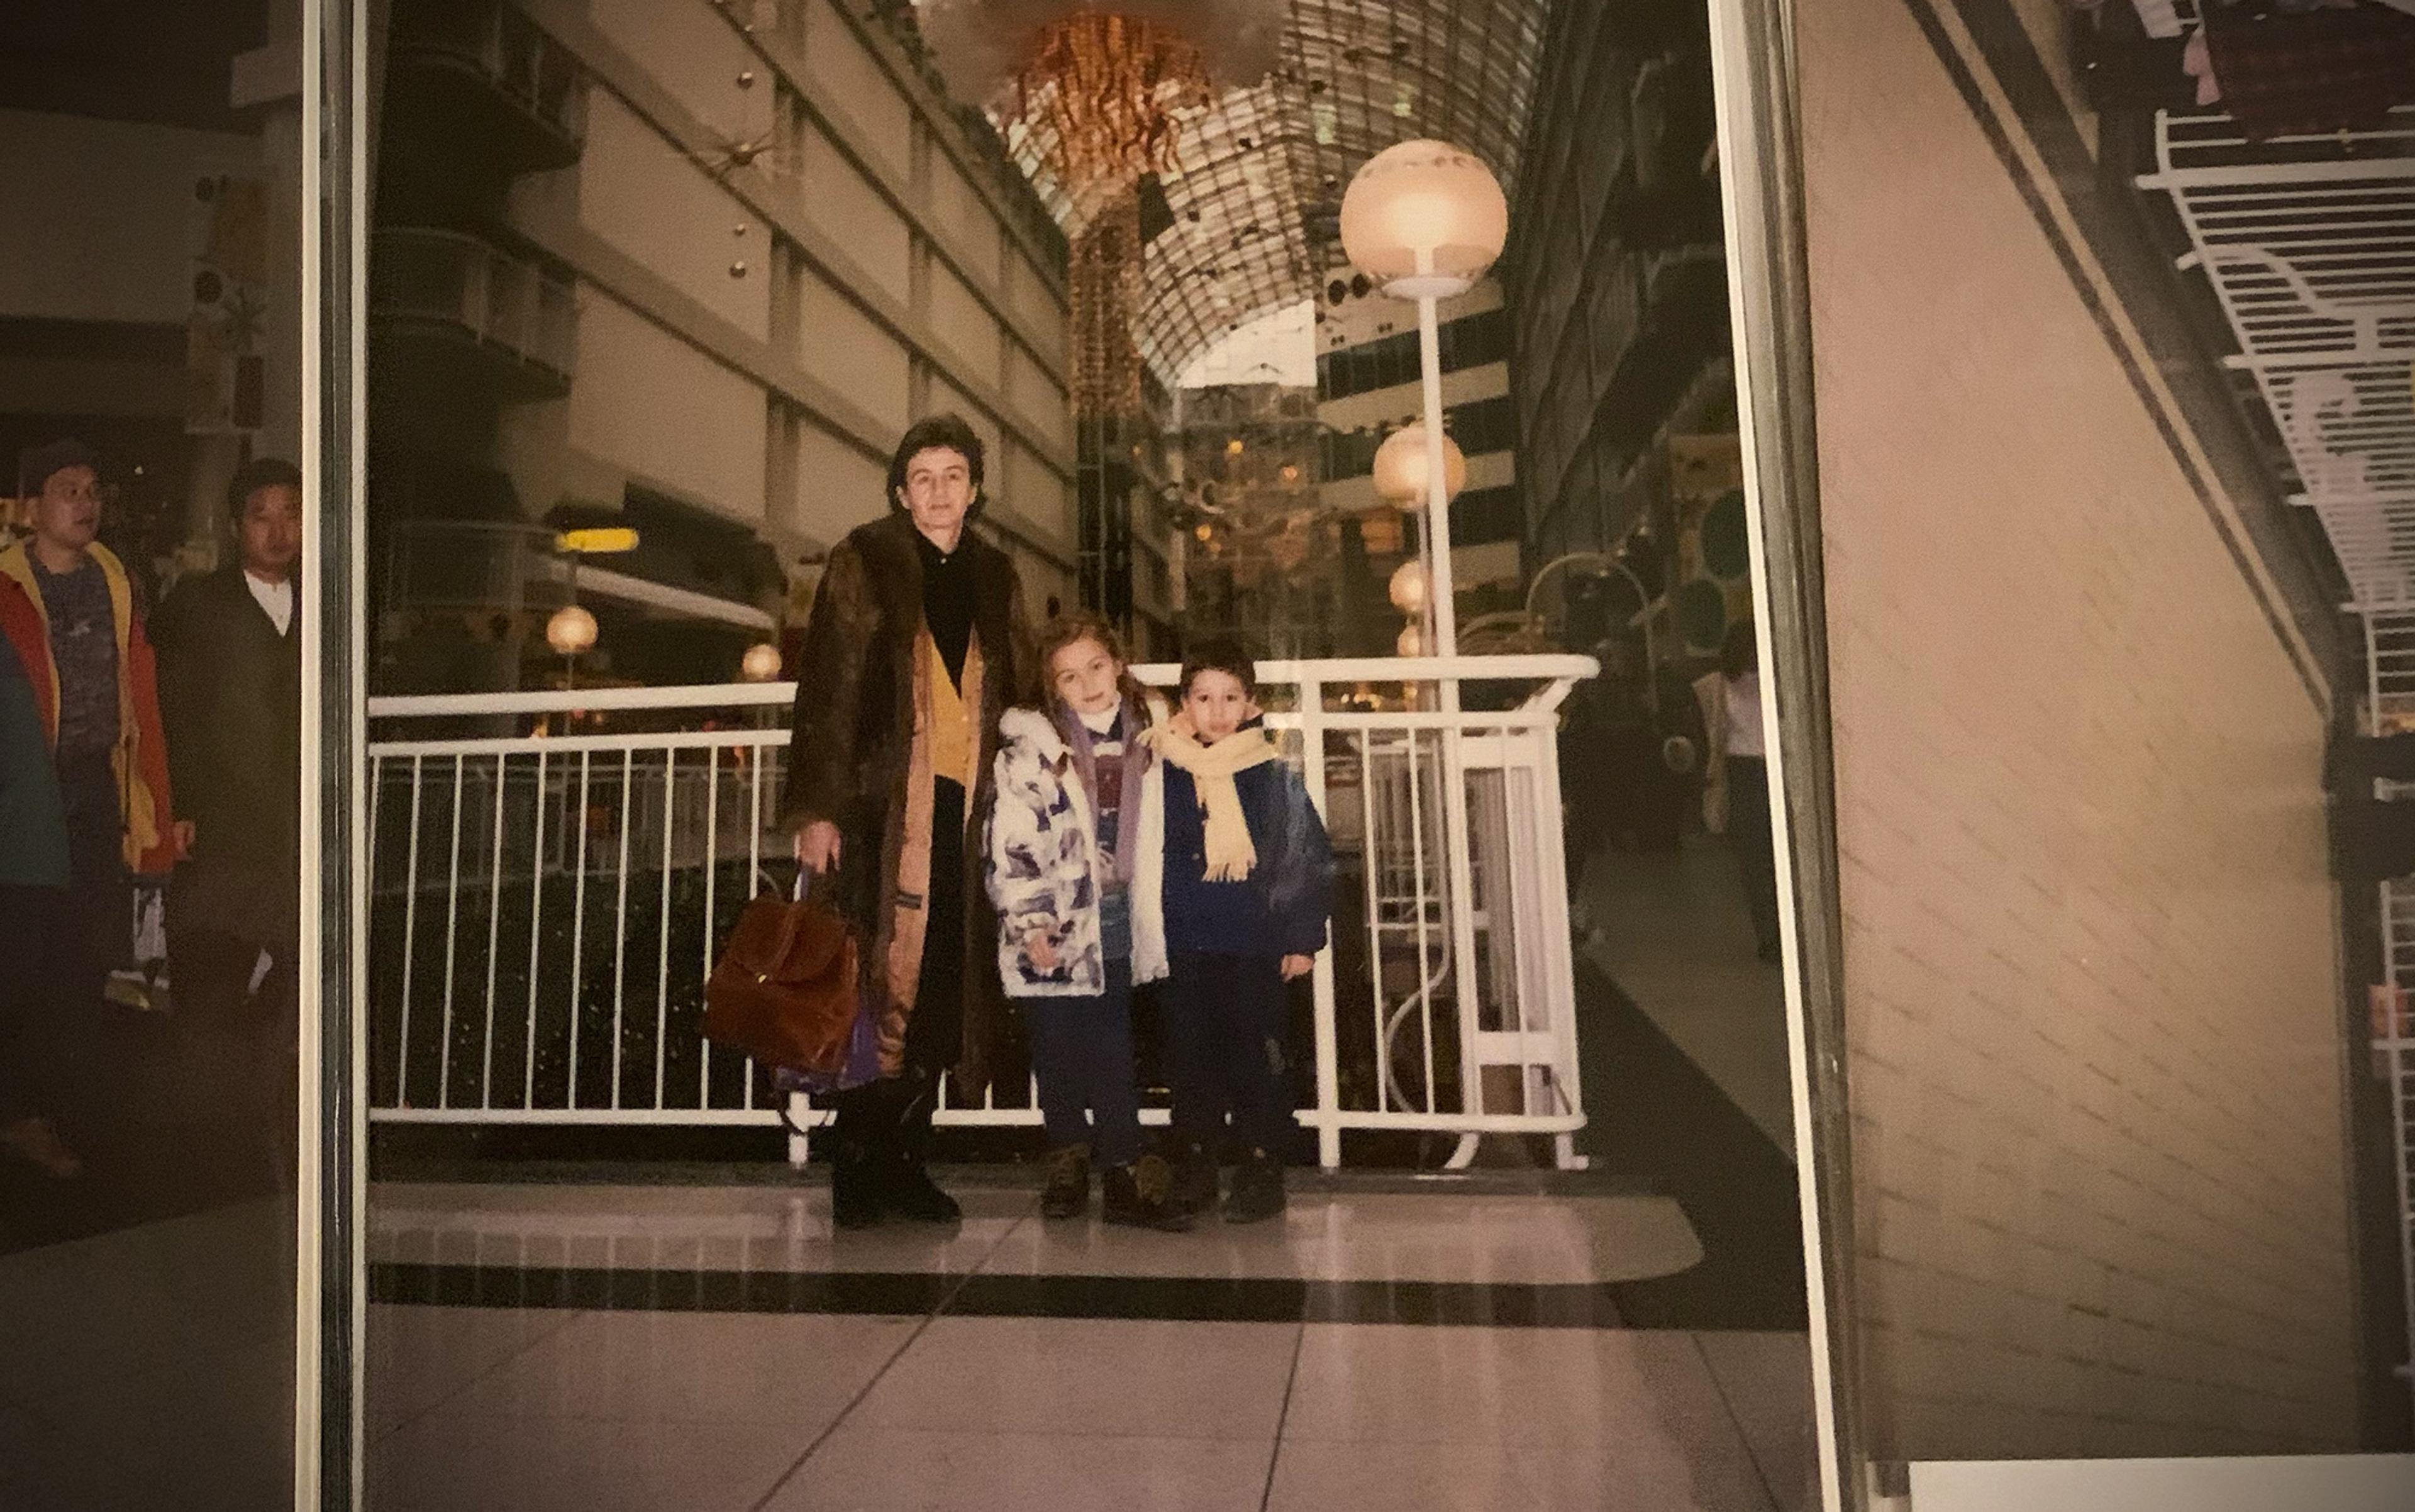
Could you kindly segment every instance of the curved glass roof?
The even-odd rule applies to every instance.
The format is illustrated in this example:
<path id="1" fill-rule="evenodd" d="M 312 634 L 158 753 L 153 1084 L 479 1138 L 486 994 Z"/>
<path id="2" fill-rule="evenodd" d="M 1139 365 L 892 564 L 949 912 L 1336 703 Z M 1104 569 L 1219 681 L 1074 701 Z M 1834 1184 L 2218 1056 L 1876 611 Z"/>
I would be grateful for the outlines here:
<path id="1" fill-rule="evenodd" d="M 1548 0 L 1293 0 L 1280 70 L 1259 85 L 1229 92 L 1213 106 L 1186 115 L 1177 168 L 1157 181 L 1165 202 L 1144 262 L 1138 345 L 1162 381 L 1168 382 L 1212 342 L 1272 308 L 1308 297 L 1343 259 L 1338 234 L 1339 205 L 1352 174 L 1370 157 L 1399 141 L 1428 136 L 1452 142 L 1488 163 L 1513 197 L 1519 153 L 1536 86 Z M 1042 165 L 1045 144 L 1032 128 L 1002 124 L 1010 149 L 1060 223 L 1072 228 L 1072 203 Z M 1144 185 L 1144 226 L 1149 223 L 1148 186 Z"/>

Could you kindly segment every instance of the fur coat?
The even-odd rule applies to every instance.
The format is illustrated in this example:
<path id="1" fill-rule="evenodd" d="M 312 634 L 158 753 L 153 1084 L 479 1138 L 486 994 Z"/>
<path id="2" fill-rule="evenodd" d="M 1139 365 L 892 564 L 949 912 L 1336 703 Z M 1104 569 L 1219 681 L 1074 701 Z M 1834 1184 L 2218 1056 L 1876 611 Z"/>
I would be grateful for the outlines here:
<path id="1" fill-rule="evenodd" d="M 1062 735 L 1046 714 L 1020 707 L 1005 713 L 994 776 L 996 795 L 986 839 L 989 892 L 998 916 L 997 971 L 1009 997 L 1090 996 L 1106 991 L 1099 894 L 1107 865 L 1098 847 L 1096 807 Z M 1140 782 L 1140 812 L 1131 817 L 1134 864 L 1131 891 L 1132 941 L 1132 980 L 1135 984 L 1160 979 L 1168 972 L 1162 907 L 1164 783 L 1162 764 L 1150 758 Z M 1056 936 L 1057 969 L 1042 973 L 1024 956 L 1023 940 L 1036 927 Z M 1148 759 L 1138 739 L 1127 741 L 1127 760 Z M 1152 723 L 1162 721 L 1163 706 L 1151 699 Z"/>
<path id="2" fill-rule="evenodd" d="M 781 824 L 788 831 L 817 819 L 834 822 L 842 835 L 835 904 L 858 929 L 866 1011 L 872 1013 L 881 1075 L 903 1070 L 906 1027 L 916 1002 L 929 890 L 933 782 L 928 736 L 935 659 L 927 652 L 921 560 L 910 517 L 893 511 L 853 531 L 832 550 L 814 602 L 802 651 Z M 982 834 L 992 795 L 992 766 L 1000 715 L 1036 691 L 1032 636 L 1012 560 L 974 534 L 968 524 L 958 550 L 973 554 L 974 604 L 972 640 L 958 684 L 974 720 L 978 787 L 968 795 L 963 875 L 950 880 L 964 890 L 963 1031 L 953 1075 L 957 1096 L 979 1100 L 987 1087 L 1007 1023 L 995 960 L 996 920 L 982 885 Z"/>

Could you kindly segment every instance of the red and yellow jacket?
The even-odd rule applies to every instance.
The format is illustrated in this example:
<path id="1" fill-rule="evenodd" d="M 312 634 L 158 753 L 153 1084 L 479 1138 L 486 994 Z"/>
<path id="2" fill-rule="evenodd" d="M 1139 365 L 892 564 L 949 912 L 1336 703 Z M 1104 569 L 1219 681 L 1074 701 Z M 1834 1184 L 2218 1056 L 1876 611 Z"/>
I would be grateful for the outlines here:
<path id="1" fill-rule="evenodd" d="M 124 817 L 123 851 L 129 869 L 140 874 L 164 874 L 175 861 L 172 801 L 157 688 L 156 660 L 140 618 L 135 614 L 130 582 L 121 562 L 106 548 L 95 543 L 86 551 L 107 577 L 112 606 L 117 652 L 120 733 L 111 758 Z M 0 632 L 12 645 L 34 688 L 48 739 L 55 746 L 60 702 L 55 664 L 51 651 L 47 611 L 23 542 L 13 542 L 0 549 Z"/>

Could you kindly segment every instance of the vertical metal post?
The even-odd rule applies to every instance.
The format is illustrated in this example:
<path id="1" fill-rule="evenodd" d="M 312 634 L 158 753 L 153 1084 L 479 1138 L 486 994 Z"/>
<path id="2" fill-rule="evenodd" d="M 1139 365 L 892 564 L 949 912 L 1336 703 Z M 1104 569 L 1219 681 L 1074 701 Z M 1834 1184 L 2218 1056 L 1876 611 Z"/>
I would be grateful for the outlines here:
<path id="1" fill-rule="evenodd" d="M 1312 980 L 1319 1166 L 1330 1170 L 1341 1165 L 1341 1134 L 1339 1124 L 1338 1041 L 1332 950 L 1329 942 L 1316 953 Z M 1305 679 L 1298 684 L 1298 715 L 1302 742 L 1305 787 L 1321 819 L 1328 814 L 1325 762 L 1326 727 L 1322 715 L 1322 682 Z"/>

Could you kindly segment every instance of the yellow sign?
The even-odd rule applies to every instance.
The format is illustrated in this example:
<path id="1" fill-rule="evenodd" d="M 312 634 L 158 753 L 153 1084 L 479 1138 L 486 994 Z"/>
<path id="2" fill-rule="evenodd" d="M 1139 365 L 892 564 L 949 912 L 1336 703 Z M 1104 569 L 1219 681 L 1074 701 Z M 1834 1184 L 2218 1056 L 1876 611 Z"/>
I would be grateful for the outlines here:
<path id="1" fill-rule="evenodd" d="M 561 531 L 554 537 L 557 551 L 578 554 L 619 554 L 636 549 L 639 541 L 638 533 L 634 528 L 617 527 L 595 527 Z"/>

